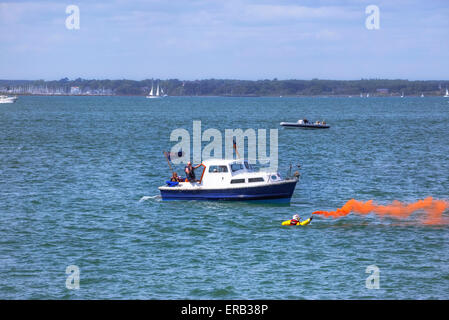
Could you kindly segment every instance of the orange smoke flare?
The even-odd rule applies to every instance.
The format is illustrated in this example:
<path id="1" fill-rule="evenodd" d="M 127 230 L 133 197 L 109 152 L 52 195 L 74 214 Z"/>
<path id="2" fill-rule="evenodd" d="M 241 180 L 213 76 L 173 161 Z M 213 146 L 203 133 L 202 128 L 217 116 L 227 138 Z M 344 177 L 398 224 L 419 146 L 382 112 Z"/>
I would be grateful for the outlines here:
<path id="1" fill-rule="evenodd" d="M 433 225 L 447 223 L 447 221 L 443 221 L 443 214 L 449 207 L 449 202 L 444 200 L 434 200 L 431 196 L 413 203 L 406 204 L 396 200 L 388 205 L 380 205 L 376 204 L 371 200 L 365 202 L 352 199 L 347 202 L 342 208 L 339 208 L 334 211 L 316 211 L 312 214 L 324 215 L 322 216 L 337 218 L 345 216 L 352 212 L 355 213 L 365 215 L 373 212 L 381 217 L 387 216 L 400 219 L 408 218 L 412 213 L 419 211 L 424 211 L 426 215 L 422 223 Z"/>

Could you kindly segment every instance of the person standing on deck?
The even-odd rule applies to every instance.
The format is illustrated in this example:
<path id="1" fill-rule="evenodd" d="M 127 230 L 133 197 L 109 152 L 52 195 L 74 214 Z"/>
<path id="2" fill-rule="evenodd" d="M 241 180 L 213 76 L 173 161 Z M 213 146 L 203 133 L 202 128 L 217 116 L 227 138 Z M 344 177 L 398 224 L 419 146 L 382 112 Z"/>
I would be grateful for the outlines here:
<path id="1" fill-rule="evenodd" d="M 186 166 L 185 169 L 186 176 L 189 182 L 193 182 L 197 181 L 195 175 L 194 170 L 200 166 L 202 165 L 200 164 L 198 165 L 193 167 L 190 161 L 189 161 Z"/>

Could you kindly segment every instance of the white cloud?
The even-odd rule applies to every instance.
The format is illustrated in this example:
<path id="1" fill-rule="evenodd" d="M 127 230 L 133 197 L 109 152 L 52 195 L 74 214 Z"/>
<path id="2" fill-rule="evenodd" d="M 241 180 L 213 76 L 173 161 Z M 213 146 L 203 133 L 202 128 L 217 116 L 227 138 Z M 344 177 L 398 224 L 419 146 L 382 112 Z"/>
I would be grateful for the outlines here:
<path id="1" fill-rule="evenodd" d="M 346 19 L 353 19 L 360 16 L 361 12 L 352 10 L 347 8 L 326 6 L 320 7 L 310 7 L 295 5 L 268 5 L 249 5 L 245 7 L 245 14 L 248 18 L 258 20 L 256 21 L 265 20 L 271 21 L 276 20 L 281 21 L 284 19 L 304 20 L 317 19 L 337 20 Z"/>

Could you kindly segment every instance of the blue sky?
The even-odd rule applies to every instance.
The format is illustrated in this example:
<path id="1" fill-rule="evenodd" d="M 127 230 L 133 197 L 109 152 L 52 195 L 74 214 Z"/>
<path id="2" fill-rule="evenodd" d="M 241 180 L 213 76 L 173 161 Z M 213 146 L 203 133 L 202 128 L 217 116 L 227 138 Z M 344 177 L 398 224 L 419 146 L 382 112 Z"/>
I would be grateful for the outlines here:
<path id="1" fill-rule="evenodd" d="M 358 0 L 273 1 L 231 0 L 222 1 L 208 0 L 166 0 L 34 1 L 0 1 L 0 79 L 59 79 L 64 77 L 75 78 L 117 79 L 176 78 L 189 80 L 211 78 L 251 79 L 349 79 L 372 78 L 441 80 L 449 78 L 449 0 Z M 80 9 L 80 30 L 69 30 L 65 28 L 66 5 L 77 4 Z M 369 30 L 365 28 L 366 6 L 374 4 L 380 8 L 380 30 Z"/>

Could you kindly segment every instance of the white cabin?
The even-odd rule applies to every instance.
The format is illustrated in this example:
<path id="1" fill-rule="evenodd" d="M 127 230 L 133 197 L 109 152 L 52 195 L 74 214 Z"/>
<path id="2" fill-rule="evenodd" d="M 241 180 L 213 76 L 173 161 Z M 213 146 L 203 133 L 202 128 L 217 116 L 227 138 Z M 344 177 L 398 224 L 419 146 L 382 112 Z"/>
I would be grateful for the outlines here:
<path id="1" fill-rule="evenodd" d="M 212 159 L 203 161 L 202 165 L 204 168 L 201 178 L 197 174 L 197 179 L 201 181 L 200 184 L 205 187 L 210 188 L 240 187 L 257 185 L 260 184 L 265 184 L 269 182 L 274 182 L 282 180 L 278 172 L 273 172 L 256 171 L 247 160 L 233 160 Z"/>

